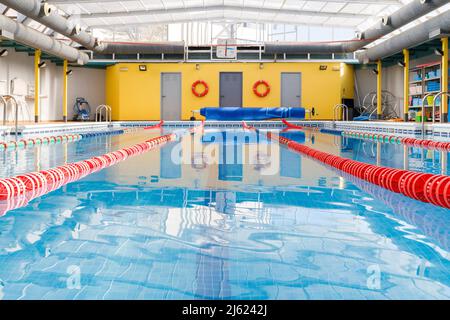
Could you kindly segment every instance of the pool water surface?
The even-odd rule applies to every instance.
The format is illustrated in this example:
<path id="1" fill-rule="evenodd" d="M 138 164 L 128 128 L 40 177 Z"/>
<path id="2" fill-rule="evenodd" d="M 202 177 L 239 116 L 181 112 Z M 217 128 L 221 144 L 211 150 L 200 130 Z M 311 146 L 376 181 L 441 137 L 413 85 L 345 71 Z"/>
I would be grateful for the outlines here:
<path id="1" fill-rule="evenodd" d="M 6 212 L 0 207 L 0 298 L 5 299 L 450 299 L 450 210 L 408 198 L 346 175 L 267 140 L 264 132 L 206 129 L 204 133 L 190 134 L 178 131 L 179 140 L 97 172 L 34 200 L 24 207 Z M 287 137 L 317 149 L 368 163 L 439 174 L 449 174 L 448 153 L 360 140 L 307 130 L 281 133 Z M 137 143 L 162 134 L 159 129 L 122 135 L 87 138 L 73 143 L 2 152 L 0 176 L 5 177 L 48 168 L 85 159 Z"/>

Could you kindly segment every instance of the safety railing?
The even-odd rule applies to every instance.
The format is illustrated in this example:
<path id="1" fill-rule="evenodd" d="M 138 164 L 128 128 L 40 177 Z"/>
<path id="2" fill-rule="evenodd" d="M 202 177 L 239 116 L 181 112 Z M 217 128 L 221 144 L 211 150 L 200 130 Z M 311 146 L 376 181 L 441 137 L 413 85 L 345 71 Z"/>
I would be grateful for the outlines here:
<path id="1" fill-rule="evenodd" d="M 105 121 L 107 122 L 111 122 L 112 120 L 112 110 L 110 106 L 106 105 L 99 105 L 96 109 L 95 117 L 95 121 L 98 122 L 102 122 L 102 118 L 103 110 L 106 112 L 104 112 L 105 116 Z"/>
<path id="2" fill-rule="evenodd" d="M 7 107 L 8 103 L 12 103 L 15 109 L 14 112 L 14 119 L 15 133 L 17 136 L 18 130 L 18 110 L 19 110 L 17 101 L 14 96 L 10 95 L 3 95 L 1 96 L 0 97 L 0 101 L 3 105 L 3 125 L 6 125 L 7 115 Z"/>
<path id="3" fill-rule="evenodd" d="M 315 108 L 313 107 L 310 109 L 305 109 L 305 114 L 308 114 L 309 116 L 309 120 L 312 120 L 312 118 L 315 114 Z M 305 119 L 306 121 L 306 116 Z"/>
<path id="4" fill-rule="evenodd" d="M 333 127 L 335 127 L 335 123 L 338 119 L 339 121 L 339 109 L 341 109 L 342 115 L 342 121 L 348 121 L 349 119 L 349 115 L 348 106 L 344 104 L 338 104 L 334 106 L 333 111 Z"/>
<path id="5" fill-rule="evenodd" d="M 421 107 L 421 119 L 422 133 L 422 137 L 425 137 L 426 134 L 425 129 L 425 101 L 427 101 L 428 97 L 433 96 L 436 94 L 434 93 L 428 93 L 423 97 Z M 435 108 L 436 107 L 432 106 L 432 113 L 433 113 L 432 117 L 434 118 L 434 112 Z"/>
<path id="6" fill-rule="evenodd" d="M 431 106 L 432 108 L 432 123 L 436 123 L 436 119 L 435 115 L 437 99 L 440 97 L 445 96 L 450 96 L 450 92 L 444 91 L 442 91 L 438 93 L 429 93 L 424 96 L 422 100 L 421 109 L 421 115 L 422 133 L 422 137 L 424 137 L 426 133 L 425 130 L 425 110 L 426 104 L 425 106 L 425 101 L 427 101 L 429 97 L 433 96 L 433 101 Z M 441 111 L 441 122 L 445 121 L 442 117 L 442 109 Z"/>
<path id="7" fill-rule="evenodd" d="M 435 123 L 435 115 L 436 105 L 437 99 L 441 97 L 441 99 L 442 100 L 444 99 L 443 96 L 445 97 L 450 96 L 450 93 L 446 91 L 442 91 L 440 92 L 434 96 L 434 97 L 432 105 L 432 122 Z M 442 116 L 442 109 L 441 112 L 441 122 L 445 121 Z M 442 101 L 441 101 L 441 105 L 442 105 Z"/>
<path id="8" fill-rule="evenodd" d="M 3 125 L 7 124 L 6 123 L 7 109 L 7 102 L 3 96 L 1 94 L 0 96 L 0 101 L 3 105 Z"/>

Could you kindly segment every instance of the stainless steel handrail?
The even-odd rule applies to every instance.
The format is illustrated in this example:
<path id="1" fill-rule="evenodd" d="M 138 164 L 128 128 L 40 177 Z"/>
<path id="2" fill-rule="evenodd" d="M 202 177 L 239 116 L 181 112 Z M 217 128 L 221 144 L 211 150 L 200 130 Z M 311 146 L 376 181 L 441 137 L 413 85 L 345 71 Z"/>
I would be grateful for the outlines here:
<path id="1" fill-rule="evenodd" d="M 14 96 L 10 95 L 2 95 L 0 101 L 4 104 L 4 108 L 3 125 L 6 125 L 6 115 L 7 103 L 10 101 L 12 101 L 14 105 L 15 109 L 14 115 L 15 133 L 16 137 L 18 133 L 18 105 L 17 101 Z"/>
<path id="2" fill-rule="evenodd" d="M 7 102 L 1 94 L 0 97 L 0 101 L 3 105 L 3 126 L 7 125 L 6 124 L 7 112 L 6 108 L 7 110 Z"/>
<path id="3" fill-rule="evenodd" d="M 109 112 L 109 122 L 112 122 L 112 108 L 108 105 L 107 104 L 107 108 Z"/>
<path id="4" fill-rule="evenodd" d="M 435 123 L 435 114 L 436 102 L 438 98 L 444 96 L 442 95 L 449 96 L 450 96 L 450 93 L 447 91 L 442 91 L 440 92 L 434 96 L 432 107 L 432 123 Z M 440 122 L 443 122 L 442 112 L 442 108 L 441 110 L 441 115 Z M 441 107 L 442 105 L 442 100 L 441 102 Z"/>
<path id="5" fill-rule="evenodd" d="M 340 107 L 342 111 L 343 120 L 342 120 L 343 122 L 345 117 L 345 121 L 348 121 L 349 119 L 349 115 L 348 106 L 347 106 L 344 104 L 338 104 L 334 106 L 333 111 L 333 126 L 336 120 L 337 122 L 338 118 L 338 114 L 335 112 L 337 112 Z"/>
<path id="6" fill-rule="evenodd" d="M 111 122 L 112 120 L 112 109 L 110 106 L 106 105 L 99 105 L 96 109 L 95 121 L 97 122 L 101 122 L 101 118 L 103 111 L 104 109 L 105 111 L 105 121 L 107 122 Z"/>
<path id="7" fill-rule="evenodd" d="M 305 109 L 305 115 L 308 114 L 309 116 L 309 120 L 312 120 L 312 113 L 311 109 Z"/>
<path id="8" fill-rule="evenodd" d="M 433 96 L 436 94 L 434 93 L 428 93 L 423 97 L 421 107 L 421 114 L 422 132 L 422 139 L 425 135 L 425 102 L 428 97 Z"/>
<path id="9" fill-rule="evenodd" d="M 104 105 L 100 105 L 96 108 L 95 115 L 95 122 L 100 122 L 101 120 L 101 116 L 103 108 L 104 110 Z"/>

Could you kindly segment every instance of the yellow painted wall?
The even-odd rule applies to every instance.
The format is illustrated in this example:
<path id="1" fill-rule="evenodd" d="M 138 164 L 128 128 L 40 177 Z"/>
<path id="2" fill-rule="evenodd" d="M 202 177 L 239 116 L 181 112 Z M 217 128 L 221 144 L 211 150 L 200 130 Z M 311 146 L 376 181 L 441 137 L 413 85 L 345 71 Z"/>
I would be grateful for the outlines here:
<path id="1" fill-rule="evenodd" d="M 334 105 L 340 103 L 342 98 L 353 98 L 353 66 L 336 63 L 303 62 L 299 63 L 289 62 L 264 63 L 260 69 L 260 63 L 248 62 L 237 62 L 235 63 L 199 63 L 198 71 L 195 63 L 146 63 L 147 71 L 139 71 L 139 63 L 123 63 L 114 65 L 107 68 L 106 77 L 106 100 L 113 110 L 113 120 L 160 120 L 160 85 L 161 73 L 168 72 L 182 72 L 182 120 L 189 120 L 192 111 L 208 106 L 219 106 L 219 82 L 220 72 L 243 72 L 243 107 L 279 107 L 281 103 L 281 72 L 302 72 L 302 106 L 308 108 L 315 107 L 316 114 L 312 119 L 332 119 Z M 265 98 L 257 97 L 253 92 L 252 87 L 255 82 L 262 79 L 268 81 L 271 86 L 271 93 Z M 205 97 L 199 98 L 192 94 L 191 87 L 196 80 L 205 80 L 209 85 L 209 93 Z M 326 65 L 327 69 L 323 71 L 319 70 L 319 65 Z"/>

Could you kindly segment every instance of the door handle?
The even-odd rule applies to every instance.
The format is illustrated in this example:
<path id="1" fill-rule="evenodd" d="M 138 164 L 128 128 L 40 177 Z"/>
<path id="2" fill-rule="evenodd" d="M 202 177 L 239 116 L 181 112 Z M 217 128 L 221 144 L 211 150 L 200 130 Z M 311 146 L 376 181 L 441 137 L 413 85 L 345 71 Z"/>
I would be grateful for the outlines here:
<path id="1" fill-rule="evenodd" d="M 162 98 L 166 98 L 165 94 L 164 96 L 163 94 Z"/>
<path id="2" fill-rule="evenodd" d="M 298 95 L 295 97 L 299 98 L 302 96 Z"/>

